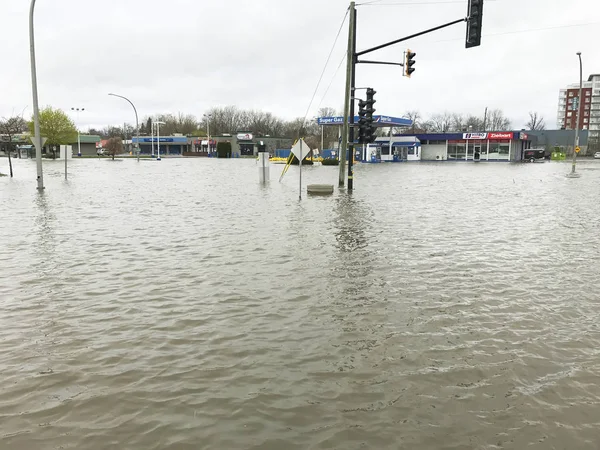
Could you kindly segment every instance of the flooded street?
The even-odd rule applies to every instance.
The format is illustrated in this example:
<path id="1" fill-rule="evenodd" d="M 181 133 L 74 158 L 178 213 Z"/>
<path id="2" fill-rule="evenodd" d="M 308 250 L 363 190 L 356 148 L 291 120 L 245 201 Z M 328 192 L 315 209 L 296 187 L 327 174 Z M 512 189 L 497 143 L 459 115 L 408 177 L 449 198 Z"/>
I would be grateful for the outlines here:
<path id="1" fill-rule="evenodd" d="M 354 193 L 298 199 L 298 168 L 291 168 L 280 184 L 281 165 L 271 165 L 271 183 L 261 187 L 255 160 L 175 159 L 152 161 L 85 159 L 71 162 L 69 180 L 65 183 L 62 162 L 44 162 L 46 192 L 37 194 L 34 160 L 13 160 L 16 179 L 0 178 L 2 240 L 0 246 L 0 448 L 4 450 L 55 449 L 274 449 L 598 449 L 600 422 L 600 228 L 600 161 L 580 161 L 581 179 L 566 179 L 570 164 L 446 163 L 356 165 Z M 302 171 L 305 183 L 337 183 L 337 167 L 308 167 Z"/>

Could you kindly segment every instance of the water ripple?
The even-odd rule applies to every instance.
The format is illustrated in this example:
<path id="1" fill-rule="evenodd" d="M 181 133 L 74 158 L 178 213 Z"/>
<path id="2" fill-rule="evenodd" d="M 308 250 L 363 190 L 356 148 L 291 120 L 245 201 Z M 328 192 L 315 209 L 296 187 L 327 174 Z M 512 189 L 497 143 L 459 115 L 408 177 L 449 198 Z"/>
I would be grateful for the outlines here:
<path id="1" fill-rule="evenodd" d="M 600 286 L 597 275 L 600 241 L 597 231 L 599 171 L 595 161 L 580 163 L 586 174 L 577 180 L 565 179 L 566 165 L 458 164 L 357 165 L 355 193 L 297 200 L 297 168 L 292 168 L 282 183 L 259 186 L 254 160 L 189 160 L 164 158 L 163 163 L 74 159 L 69 183 L 63 182 L 60 163 L 46 162 L 47 191 L 41 195 L 34 190 L 35 164 L 27 160 L 14 160 L 16 179 L 1 178 L 0 199 L 4 205 L 0 295 L 0 447 L 8 449 L 329 449 L 442 449 L 597 449 L 600 424 L 600 388 L 596 380 L 600 367 Z M 333 182 L 337 177 L 335 167 L 308 167 L 303 170 L 307 183 Z"/>

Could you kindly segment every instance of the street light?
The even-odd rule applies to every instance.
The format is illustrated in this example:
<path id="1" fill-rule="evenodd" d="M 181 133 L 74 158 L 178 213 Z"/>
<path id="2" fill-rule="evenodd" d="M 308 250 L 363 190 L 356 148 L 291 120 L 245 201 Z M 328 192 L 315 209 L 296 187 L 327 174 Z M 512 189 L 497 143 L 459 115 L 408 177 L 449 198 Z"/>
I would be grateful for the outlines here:
<path id="1" fill-rule="evenodd" d="M 136 140 L 137 140 L 135 148 L 136 148 L 137 156 L 137 161 L 139 162 L 140 151 L 139 150 L 139 127 L 137 110 L 134 104 L 127 98 L 118 94 L 110 93 L 107 95 L 118 97 L 123 99 L 130 103 L 134 110 L 136 118 Z"/>
<path id="2" fill-rule="evenodd" d="M 584 102 L 582 97 L 583 85 L 583 78 L 582 63 L 581 52 L 576 52 L 579 59 L 580 76 L 579 91 L 577 111 L 576 117 L 575 136 L 575 145 L 573 150 L 572 169 L 569 175 L 571 177 L 577 177 L 580 175 L 575 173 L 576 167 L 577 151 L 579 148 L 579 131 L 581 114 L 581 110 L 584 105 Z"/>
<path id="3" fill-rule="evenodd" d="M 78 157 L 79 157 L 83 156 L 81 155 L 80 136 L 80 132 L 79 128 L 77 128 L 78 138 Z M 77 112 L 77 121 L 79 124 L 79 113 L 85 110 L 85 108 L 76 108 L 72 107 L 71 110 Z M 65 150 L 65 154 L 66 156 L 66 152 Z"/>
<path id="4" fill-rule="evenodd" d="M 155 124 L 153 120 L 151 123 L 151 158 L 153 158 L 155 157 L 154 148 L 154 132 Z"/>
<path id="5" fill-rule="evenodd" d="M 207 150 L 210 157 L 210 121 L 211 115 L 209 114 L 203 114 L 204 118 L 206 118 L 207 124 Z"/>
<path id="6" fill-rule="evenodd" d="M 165 122 L 157 121 L 155 121 L 154 124 L 156 125 L 157 131 L 157 159 L 155 160 L 159 161 L 161 160 L 160 155 L 160 125 L 163 124 L 164 126 Z"/>
<path id="7" fill-rule="evenodd" d="M 44 190 L 42 163 L 42 148 L 39 115 L 39 111 L 37 87 L 37 79 L 35 57 L 34 28 L 34 9 L 36 0 L 32 0 L 30 6 L 29 24 L 30 44 L 30 57 L 31 67 L 32 87 L 34 122 L 34 137 L 33 142 L 36 148 L 37 183 L 37 190 Z"/>

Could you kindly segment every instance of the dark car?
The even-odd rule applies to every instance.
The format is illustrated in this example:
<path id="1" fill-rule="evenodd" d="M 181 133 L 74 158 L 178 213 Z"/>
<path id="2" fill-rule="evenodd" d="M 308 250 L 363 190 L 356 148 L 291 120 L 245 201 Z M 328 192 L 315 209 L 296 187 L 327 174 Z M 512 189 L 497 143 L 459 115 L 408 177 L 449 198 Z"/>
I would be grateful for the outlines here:
<path id="1" fill-rule="evenodd" d="M 545 157 L 545 149 L 528 149 L 524 151 L 523 160 L 530 162 L 535 162 L 539 160 L 543 160 Z"/>

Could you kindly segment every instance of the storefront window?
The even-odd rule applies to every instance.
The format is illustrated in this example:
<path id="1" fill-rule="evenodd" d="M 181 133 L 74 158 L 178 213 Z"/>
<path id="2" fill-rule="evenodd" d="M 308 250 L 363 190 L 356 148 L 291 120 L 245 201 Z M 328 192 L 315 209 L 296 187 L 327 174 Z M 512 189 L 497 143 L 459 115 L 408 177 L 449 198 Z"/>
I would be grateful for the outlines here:
<path id="1" fill-rule="evenodd" d="M 381 155 L 390 155 L 390 148 L 389 144 L 385 143 L 387 144 L 382 144 L 381 149 Z"/>
<path id="2" fill-rule="evenodd" d="M 490 141 L 489 146 L 489 157 L 488 155 L 489 160 L 508 160 L 510 151 L 510 140 L 501 140 L 499 141 Z"/>
<path id="3" fill-rule="evenodd" d="M 449 142 L 448 147 L 448 160 L 461 159 L 465 160 L 466 154 L 466 144 L 464 143 Z"/>

